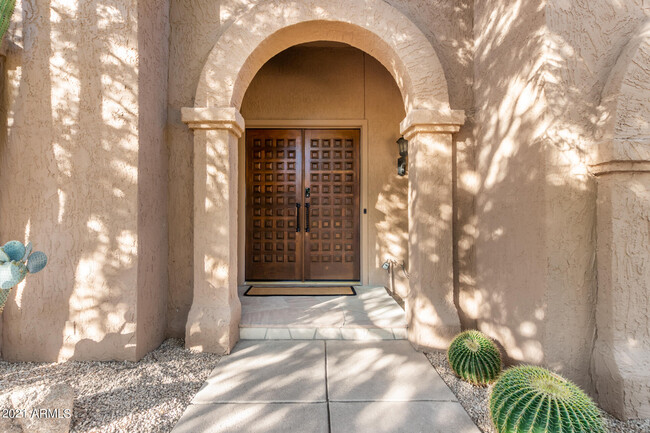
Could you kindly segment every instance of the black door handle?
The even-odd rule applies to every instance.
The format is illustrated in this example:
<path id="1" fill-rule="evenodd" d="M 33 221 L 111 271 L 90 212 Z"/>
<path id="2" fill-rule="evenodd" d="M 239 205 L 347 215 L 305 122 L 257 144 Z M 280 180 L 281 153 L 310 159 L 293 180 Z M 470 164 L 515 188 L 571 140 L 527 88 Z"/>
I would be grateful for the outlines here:
<path id="1" fill-rule="evenodd" d="M 306 217 L 305 224 L 305 232 L 309 232 L 310 230 L 310 223 L 309 219 L 310 215 L 309 216 L 310 203 L 306 203 L 305 206 L 305 219 Z"/>
<path id="2" fill-rule="evenodd" d="M 296 216 L 297 214 L 296 223 L 296 232 L 300 232 L 301 231 L 300 226 L 300 208 L 301 204 L 300 203 L 296 203 Z"/>

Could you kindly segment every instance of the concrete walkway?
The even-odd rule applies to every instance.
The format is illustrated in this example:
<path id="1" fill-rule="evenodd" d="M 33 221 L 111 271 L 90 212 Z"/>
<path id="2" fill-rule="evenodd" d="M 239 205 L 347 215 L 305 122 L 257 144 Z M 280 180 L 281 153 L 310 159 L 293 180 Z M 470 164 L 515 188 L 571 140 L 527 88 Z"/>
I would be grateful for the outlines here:
<path id="1" fill-rule="evenodd" d="M 173 433 L 285 433 L 289 432 L 322 433 L 418 433 L 481 433 L 423 354 L 416 352 L 407 341 L 391 340 L 369 342 L 349 341 L 262 341 L 248 340 L 239 343 L 231 355 L 222 359 L 174 428 Z"/>

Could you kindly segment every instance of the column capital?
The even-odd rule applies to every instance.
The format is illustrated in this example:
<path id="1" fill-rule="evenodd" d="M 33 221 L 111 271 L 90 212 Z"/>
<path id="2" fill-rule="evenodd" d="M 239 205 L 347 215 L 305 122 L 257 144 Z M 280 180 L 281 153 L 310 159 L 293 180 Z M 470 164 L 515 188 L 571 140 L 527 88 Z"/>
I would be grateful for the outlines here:
<path id="1" fill-rule="evenodd" d="M 233 133 L 238 139 L 243 134 L 245 127 L 245 121 L 237 108 L 233 107 L 183 107 L 181 110 L 181 116 L 182 122 L 186 123 L 190 129 L 215 130 L 227 130 Z"/>
<path id="2" fill-rule="evenodd" d="M 615 173 L 646 173 L 650 172 L 650 161 L 620 160 L 618 161 L 609 161 L 591 165 L 589 167 L 592 174 L 598 176 Z"/>
<path id="3" fill-rule="evenodd" d="M 401 134 L 408 140 L 416 133 L 453 133 L 458 132 L 465 121 L 465 114 L 463 110 L 449 110 L 411 109 L 408 113 L 400 125 Z"/>

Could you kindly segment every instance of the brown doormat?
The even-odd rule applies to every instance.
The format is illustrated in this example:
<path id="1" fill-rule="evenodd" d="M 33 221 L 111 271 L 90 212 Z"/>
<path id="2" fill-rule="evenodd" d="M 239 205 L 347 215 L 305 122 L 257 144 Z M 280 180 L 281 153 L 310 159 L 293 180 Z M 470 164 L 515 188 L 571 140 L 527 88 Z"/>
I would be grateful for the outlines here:
<path id="1" fill-rule="evenodd" d="M 252 286 L 243 294 L 246 296 L 355 296 L 356 292 L 352 286 L 340 286 L 342 287 L 330 286 L 294 287 L 285 286 Z"/>

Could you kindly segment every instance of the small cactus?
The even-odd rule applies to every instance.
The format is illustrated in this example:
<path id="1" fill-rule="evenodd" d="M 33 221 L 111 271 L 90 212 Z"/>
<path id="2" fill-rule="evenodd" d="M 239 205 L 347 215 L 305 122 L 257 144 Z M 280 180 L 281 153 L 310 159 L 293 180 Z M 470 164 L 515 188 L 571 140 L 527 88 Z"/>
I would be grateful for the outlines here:
<path id="1" fill-rule="evenodd" d="M 458 335 L 452 342 L 447 353 L 449 364 L 457 375 L 464 380 L 477 385 L 485 385 L 495 380 L 501 371 L 501 356 L 499 350 L 495 345 L 487 336 L 480 332 L 475 330 L 468 330 Z"/>
<path id="2" fill-rule="evenodd" d="M 21 261 L 25 255 L 26 249 L 22 243 L 18 241 L 8 241 L 2 248 L 11 261 Z"/>
<path id="3" fill-rule="evenodd" d="M 14 11 L 15 5 L 15 0 L 0 0 L 0 41 L 2 37 L 3 37 L 9 26 L 11 21 L 11 17 Z"/>
<path id="4" fill-rule="evenodd" d="M 550 433 L 605 433 L 606 429 L 598 409 L 591 399 L 578 387 L 562 377 L 543 368 L 531 366 L 512 367 L 504 372 L 494 386 L 490 398 L 490 414 L 497 433 L 545 432 Z"/>
<path id="5" fill-rule="evenodd" d="M 23 281 L 28 273 L 36 273 L 43 269 L 47 263 L 47 257 L 45 253 L 38 251 L 32 253 L 32 246 L 30 242 L 26 246 L 18 241 L 10 241 L 0 248 L 0 314 L 3 309 L 11 289 Z"/>
<path id="6" fill-rule="evenodd" d="M 46 254 L 40 251 L 36 251 L 29 256 L 27 264 L 27 268 L 29 272 L 33 274 L 38 272 L 46 266 L 47 262 L 47 258 Z"/>
<path id="7" fill-rule="evenodd" d="M 27 273 L 27 269 L 25 265 L 21 262 L 6 262 L 0 265 L 0 289 L 9 289 L 15 286 L 21 282 L 25 277 Z"/>

